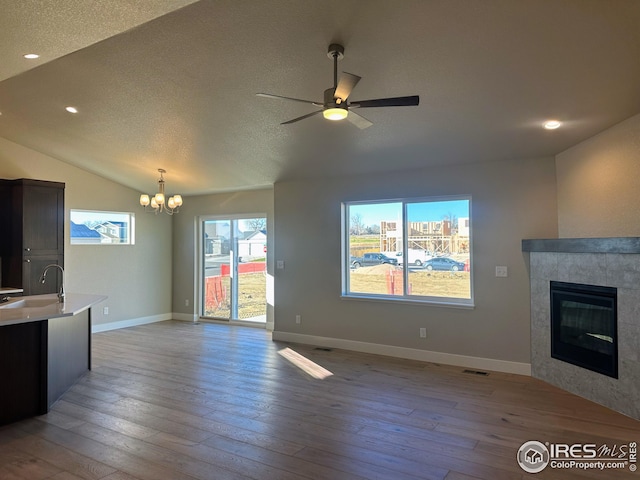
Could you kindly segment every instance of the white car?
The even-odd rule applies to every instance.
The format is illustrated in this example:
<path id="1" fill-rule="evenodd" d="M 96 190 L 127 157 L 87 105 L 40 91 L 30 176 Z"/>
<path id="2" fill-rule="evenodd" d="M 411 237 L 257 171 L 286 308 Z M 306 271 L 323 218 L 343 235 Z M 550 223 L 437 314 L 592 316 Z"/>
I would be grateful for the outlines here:
<path id="1" fill-rule="evenodd" d="M 408 263 L 417 266 L 422 266 L 424 262 L 432 258 L 426 250 L 418 249 L 408 249 Z M 386 255 L 398 259 L 398 264 L 401 265 L 403 264 L 403 251 L 397 252 L 385 252 Z"/>

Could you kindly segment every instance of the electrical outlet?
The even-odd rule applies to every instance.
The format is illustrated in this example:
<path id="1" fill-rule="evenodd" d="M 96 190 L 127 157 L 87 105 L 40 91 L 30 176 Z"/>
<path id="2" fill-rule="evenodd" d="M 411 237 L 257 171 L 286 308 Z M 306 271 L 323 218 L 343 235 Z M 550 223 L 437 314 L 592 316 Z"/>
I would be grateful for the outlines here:
<path id="1" fill-rule="evenodd" d="M 296 324 L 301 324 L 301 315 L 297 314 L 295 320 Z"/>
<path id="2" fill-rule="evenodd" d="M 426 328 L 422 327 L 424 328 L 420 328 L 419 331 L 420 338 L 426 338 L 427 335 Z"/>
<path id="3" fill-rule="evenodd" d="M 107 306 L 103 307 L 103 313 L 104 315 L 108 315 L 109 313 L 109 307 L 105 307 Z"/>
<path id="4" fill-rule="evenodd" d="M 285 266 L 285 262 L 282 260 L 277 260 L 276 264 L 276 268 L 280 270 L 284 270 Z"/>
<path id="5" fill-rule="evenodd" d="M 190 302 L 189 303 L 189 299 L 185 299 L 185 306 L 188 307 Z"/>
<path id="6" fill-rule="evenodd" d="M 508 277 L 508 270 L 506 266 L 496 266 L 495 269 L 495 276 L 498 277 Z"/>

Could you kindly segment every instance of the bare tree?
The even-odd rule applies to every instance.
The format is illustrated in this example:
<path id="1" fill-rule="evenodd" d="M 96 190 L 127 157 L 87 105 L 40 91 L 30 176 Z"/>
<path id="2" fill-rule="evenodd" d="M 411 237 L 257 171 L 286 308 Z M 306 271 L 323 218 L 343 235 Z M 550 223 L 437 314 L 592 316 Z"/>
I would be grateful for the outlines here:
<path id="1" fill-rule="evenodd" d="M 351 216 L 351 224 L 350 233 L 354 235 L 360 235 L 364 232 L 365 228 L 364 222 L 361 213 L 356 213 Z"/>
<path id="2" fill-rule="evenodd" d="M 258 231 L 262 230 L 266 228 L 266 219 L 264 218 L 253 218 L 255 219 L 250 219 L 246 221 L 246 223 L 247 227 L 254 231 Z"/>
<path id="3" fill-rule="evenodd" d="M 369 225 L 367 228 L 367 233 L 370 234 L 374 234 L 379 235 L 380 233 L 380 226 L 376 224 L 372 225 Z"/>

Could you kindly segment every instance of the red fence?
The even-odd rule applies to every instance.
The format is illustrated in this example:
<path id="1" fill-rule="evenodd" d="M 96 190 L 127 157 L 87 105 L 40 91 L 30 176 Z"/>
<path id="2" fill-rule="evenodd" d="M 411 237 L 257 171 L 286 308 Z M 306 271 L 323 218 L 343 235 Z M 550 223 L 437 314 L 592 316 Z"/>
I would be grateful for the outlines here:
<path id="1" fill-rule="evenodd" d="M 227 296 L 227 290 L 228 280 L 223 281 L 223 277 L 229 277 L 230 273 L 230 264 L 221 264 L 221 275 L 205 277 L 205 305 L 206 309 L 217 309 L 226 302 Z M 266 269 L 266 262 L 249 262 L 238 264 L 238 274 L 264 272 Z"/>
<path id="2" fill-rule="evenodd" d="M 399 269 L 391 269 L 386 272 L 387 293 L 393 295 L 404 295 L 403 284 L 404 286 L 404 272 Z M 409 284 L 408 292 L 406 293 L 411 294 L 411 284 Z"/>
<path id="3" fill-rule="evenodd" d="M 266 267 L 266 262 L 251 262 L 247 263 L 238 263 L 238 274 L 247 273 L 252 273 L 261 272 L 265 271 Z M 229 276 L 230 272 L 230 264 L 221 264 L 221 276 Z"/>
<path id="4" fill-rule="evenodd" d="M 227 293 L 226 288 L 222 283 L 222 276 L 214 276 L 205 278 L 205 305 L 207 309 L 212 308 L 217 308 L 225 302 Z"/>

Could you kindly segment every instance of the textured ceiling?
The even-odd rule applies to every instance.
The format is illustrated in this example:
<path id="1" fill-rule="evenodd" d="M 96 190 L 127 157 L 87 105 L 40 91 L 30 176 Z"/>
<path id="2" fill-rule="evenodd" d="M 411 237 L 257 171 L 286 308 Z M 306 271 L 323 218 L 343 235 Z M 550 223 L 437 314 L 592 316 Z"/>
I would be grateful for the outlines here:
<path id="1" fill-rule="evenodd" d="M 259 187 L 285 179 L 419 168 L 425 166 L 554 155 L 640 111 L 640 2 L 629 0 L 400 0 L 316 0 L 141 1 L 109 0 L 44 1 L 0 0 L 0 113 L 0 136 L 142 191 L 154 188 L 158 168 L 165 168 L 168 191 L 184 195 Z M 373 108 L 359 111 L 375 124 L 362 131 L 348 122 L 329 122 L 319 115 L 284 127 L 279 123 L 313 111 L 313 106 L 254 96 L 258 91 L 317 101 L 332 84 L 332 62 L 325 56 L 329 43 L 343 43 L 346 53 L 338 68 L 363 77 L 352 95 L 352 100 L 420 94 L 419 107 Z M 563 128 L 548 132 L 539 127 L 548 117 L 563 120 Z M 20 56 L 30 50 L 43 56 L 30 65 Z M 64 112 L 67 105 L 78 107 L 78 115 Z"/>
<path id="2" fill-rule="evenodd" d="M 5 79 L 110 37 L 191 3 L 197 0 L 107 0 L 0 0 L 0 80 Z M 25 60 L 22 55 L 37 52 L 41 57 L 36 60 Z"/>

